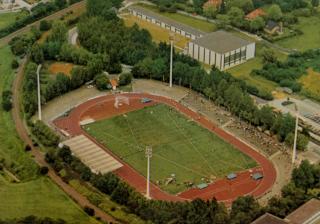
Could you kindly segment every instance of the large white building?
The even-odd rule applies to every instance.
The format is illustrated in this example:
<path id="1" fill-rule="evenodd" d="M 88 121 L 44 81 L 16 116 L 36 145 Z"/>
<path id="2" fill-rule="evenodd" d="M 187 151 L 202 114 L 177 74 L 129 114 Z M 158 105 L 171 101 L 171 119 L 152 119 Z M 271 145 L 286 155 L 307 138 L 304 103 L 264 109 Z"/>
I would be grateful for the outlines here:
<path id="1" fill-rule="evenodd" d="M 214 66 L 220 70 L 224 70 L 245 62 L 250 59 L 255 57 L 255 42 L 246 40 L 225 31 L 219 31 L 210 33 L 206 33 L 186 25 L 182 24 L 153 12 L 138 6 L 131 6 L 127 8 L 131 14 L 149 22 L 157 25 L 191 39 L 185 48 L 184 53 L 199 61 L 209 65 Z"/>
<path id="2" fill-rule="evenodd" d="M 245 40 L 230 33 L 223 31 L 217 31 L 196 39 L 189 42 L 185 52 L 187 54 L 193 58 L 199 61 L 209 65 L 214 66 L 220 70 L 224 70 L 247 61 L 248 60 L 255 57 L 255 42 Z"/>

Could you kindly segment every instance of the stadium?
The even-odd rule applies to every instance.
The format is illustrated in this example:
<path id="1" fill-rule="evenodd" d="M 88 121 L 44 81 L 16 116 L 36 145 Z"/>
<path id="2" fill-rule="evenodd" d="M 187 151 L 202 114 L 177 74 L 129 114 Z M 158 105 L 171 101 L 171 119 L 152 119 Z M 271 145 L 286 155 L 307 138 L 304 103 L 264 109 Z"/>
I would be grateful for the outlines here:
<path id="1" fill-rule="evenodd" d="M 103 174 L 110 172 L 114 173 L 142 194 L 146 194 L 147 176 L 147 165 L 146 148 L 152 148 L 152 155 L 150 159 L 150 197 L 154 199 L 176 201 L 191 200 L 196 198 L 207 199 L 215 198 L 228 204 L 241 195 L 252 195 L 258 198 L 268 192 L 276 180 L 276 171 L 272 163 L 264 156 L 249 146 L 217 126 L 204 116 L 194 111 L 174 100 L 166 97 L 142 93 L 125 93 L 123 94 L 111 94 L 91 99 L 77 106 L 65 115 L 54 120 L 53 123 L 56 127 L 66 138 L 63 144 L 68 145 L 73 153 L 94 172 Z"/>

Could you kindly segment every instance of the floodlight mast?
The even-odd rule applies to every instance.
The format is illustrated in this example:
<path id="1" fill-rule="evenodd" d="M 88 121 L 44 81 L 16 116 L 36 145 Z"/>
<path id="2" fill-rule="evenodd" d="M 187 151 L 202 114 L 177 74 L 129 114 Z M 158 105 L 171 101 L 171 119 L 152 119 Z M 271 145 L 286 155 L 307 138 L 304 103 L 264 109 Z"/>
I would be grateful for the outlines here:
<path id="1" fill-rule="evenodd" d="M 170 89 L 172 86 L 173 76 L 172 78 L 173 73 L 172 75 L 173 71 L 172 72 L 173 68 L 173 52 L 174 38 L 174 34 L 172 33 L 171 32 L 169 38 L 170 42 L 170 46 L 171 44 L 170 49 L 170 81 L 169 85 Z"/>
<path id="2" fill-rule="evenodd" d="M 146 152 L 145 152 L 147 159 L 147 181 L 146 192 L 146 196 L 149 200 L 151 198 L 150 195 L 150 159 L 152 156 L 152 148 L 151 146 L 147 146 L 146 148 Z"/>
<path id="3" fill-rule="evenodd" d="M 299 115 L 297 104 L 295 104 L 296 119 L 295 123 L 295 127 L 294 142 L 293 147 L 292 160 L 292 164 L 294 164 L 295 163 L 296 155 L 297 138 L 298 132 Z"/>

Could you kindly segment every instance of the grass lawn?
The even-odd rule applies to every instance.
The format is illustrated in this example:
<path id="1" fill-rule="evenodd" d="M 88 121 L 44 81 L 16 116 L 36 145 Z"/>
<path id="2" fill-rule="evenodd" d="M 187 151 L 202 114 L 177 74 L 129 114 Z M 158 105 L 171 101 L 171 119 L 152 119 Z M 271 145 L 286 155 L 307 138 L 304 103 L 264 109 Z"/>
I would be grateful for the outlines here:
<path id="1" fill-rule="evenodd" d="M 227 70 L 227 72 L 231 73 L 234 76 L 243 80 L 248 84 L 256 87 L 260 90 L 268 92 L 272 92 L 273 91 L 278 87 L 278 84 L 269 80 L 265 79 L 264 77 L 253 75 L 251 75 L 252 70 L 255 69 L 261 69 L 263 65 L 263 63 L 261 53 L 263 46 L 257 42 L 256 47 L 256 57 L 242 64 L 236 66 Z M 279 52 L 276 52 L 277 56 L 279 60 L 285 60 L 287 56 Z"/>
<path id="2" fill-rule="evenodd" d="M 18 138 L 10 112 L 4 112 L 0 106 L 0 159 L 4 159 L 5 166 L 21 180 L 21 183 L 11 183 L 12 180 L 4 173 L 0 173 L 0 219 L 10 219 L 32 215 L 43 216 L 48 216 L 54 218 L 61 218 L 73 223 L 96 223 L 95 220 L 91 220 L 84 212 L 55 185 L 47 178 L 38 176 L 38 167 L 29 155 L 24 150 L 22 141 Z M 14 72 L 11 68 L 11 63 L 14 57 L 11 52 L 9 46 L 0 48 L 0 94 L 4 90 L 10 90 L 14 77 Z M 0 96 L 0 105 L 2 99 Z"/>
<path id="3" fill-rule="evenodd" d="M 160 12 L 156 6 L 154 6 L 143 4 L 139 4 L 139 6 L 143 7 L 157 13 L 176 21 L 190 26 L 204 32 L 212 32 L 216 30 L 217 30 L 217 28 L 215 24 L 202 20 L 197 19 L 189 16 L 183 15 L 176 13 Z"/>
<path id="4" fill-rule="evenodd" d="M 169 42 L 170 31 L 161 27 L 141 19 L 132 15 L 128 15 L 124 17 L 124 21 L 126 26 L 132 26 L 136 23 L 140 28 L 147 29 L 150 33 L 152 37 L 153 40 L 158 43 L 161 42 Z M 186 45 L 188 42 L 188 38 L 178 34 L 175 34 L 176 41 L 175 45 L 179 47 L 180 48 L 184 49 Z"/>
<path id="5" fill-rule="evenodd" d="M 232 172 L 240 171 L 246 169 L 256 166 L 255 161 L 242 153 L 215 135 L 166 105 L 161 104 L 155 106 L 149 107 L 123 115 L 100 121 L 85 126 L 85 130 L 103 144 L 104 144 L 122 159 L 144 175 L 146 175 L 146 167 L 145 146 L 152 146 L 153 150 L 153 155 L 151 165 L 151 179 L 154 183 L 158 182 L 161 188 L 171 193 L 177 193 L 186 190 L 185 182 L 191 182 L 198 184 L 203 182 L 202 178 L 213 179 L 222 177 Z M 165 185 L 166 179 L 171 177 L 173 173 L 176 177 L 176 183 Z"/>
<path id="6" fill-rule="evenodd" d="M 284 47 L 293 49 L 297 49 L 303 51 L 308 50 L 306 49 L 320 48 L 320 15 L 316 16 L 308 17 L 299 17 L 299 23 L 295 25 L 294 24 L 294 28 L 301 30 L 304 34 L 300 35 L 282 40 L 275 42 L 278 44 Z"/>
<path id="7" fill-rule="evenodd" d="M 19 12 L 8 12 L 10 13 L 6 13 L 0 14 L 0 29 L 2 29 L 14 23 L 15 22 L 17 17 L 21 17 L 25 15 L 25 13 Z"/>
<path id="8" fill-rule="evenodd" d="M 0 106 L 0 158 L 5 160 L 6 166 L 22 180 L 26 180 L 31 179 L 37 176 L 37 166 L 30 157 L 29 155 L 24 152 L 24 146 L 22 142 L 18 137 L 15 128 L 10 112 L 5 112 Z M 10 90 L 14 77 L 14 72 L 11 68 L 11 63 L 14 57 L 11 52 L 9 47 L 8 46 L 0 48 L 0 77 L 0 93 L 5 90 Z M 3 98 L 0 97 L 0 104 Z"/>
<path id="9" fill-rule="evenodd" d="M 65 220 L 69 223 L 81 223 L 85 224 L 90 223 L 99 223 L 88 216 L 70 199 L 55 185 L 47 177 L 41 177 L 35 180 L 23 183 L 8 183 L 0 174 L 0 196 L 1 200 L 0 205 L 0 218 L 1 220 L 18 218 L 33 215 L 40 217 L 49 217 L 57 219 L 60 218 Z"/>
<path id="10" fill-rule="evenodd" d="M 299 80 L 300 84 L 301 82 L 303 86 L 301 93 L 306 96 L 317 100 L 320 101 L 320 73 L 315 71 L 311 69 L 308 69 L 308 71 L 307 75 L 303 75 Z"/>

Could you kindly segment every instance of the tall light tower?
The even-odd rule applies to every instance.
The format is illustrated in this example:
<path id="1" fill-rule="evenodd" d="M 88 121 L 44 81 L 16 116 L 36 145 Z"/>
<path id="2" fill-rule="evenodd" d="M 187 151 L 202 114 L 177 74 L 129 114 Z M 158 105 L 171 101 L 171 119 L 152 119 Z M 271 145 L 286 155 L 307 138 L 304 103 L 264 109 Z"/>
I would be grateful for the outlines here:
<path id="1" fill-rule="evenodd" d="M 37 76 L 37 84 L 38 100 L 38 119 L 41 120 L 42 120 L 41 102 L 40 84 L 40 70 L 42 66 L 40 63 L 37 68 L 37 72 L 36 70 Z"/>
<path id="2" fill-rule="evenodd" d="M 146 192 L 146 196 L 149 200 L 150 198 L 150 159 L 152 156 L 152 148 L 151 146 L 147 146 L 146 148 L 146 152 L 145 152 L 147 159 L 147 181 Z"/>
<path id="3" fill-rule="evenodd" d="M 174 37 L 174 33 L 170 33 L 170 34 L 169 38 L 171 47 L 170 48 L 170 84 L 169 82 L 170 89 L 172 86 L 172 81 L 173 77 L 172 79 L 173 61 L 173 53 Z"/>
<path id="4" fill-rule="evenodd" d="M 298 130 L 299 114 L 297 104 L 295 104 L 296 119 L 295 124 L 295 128 L 294 143 L 293 147 L 292 160 L 292 164 L 296 163 L 295 162 L 296 156 L 296 150 L 297 140 Z"/>

